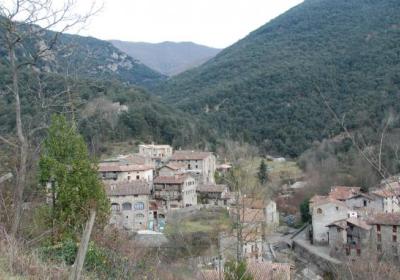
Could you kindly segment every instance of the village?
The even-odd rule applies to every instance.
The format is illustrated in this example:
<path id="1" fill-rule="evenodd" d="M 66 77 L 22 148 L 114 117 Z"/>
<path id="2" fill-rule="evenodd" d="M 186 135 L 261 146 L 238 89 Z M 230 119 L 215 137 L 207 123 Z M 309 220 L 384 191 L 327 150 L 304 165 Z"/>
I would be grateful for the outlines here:
<path id="1" fill-rule="evenodd" d="M 150 247 L 159 247 L 168 242 L 164 234 L 165 229 L 176 216 L 198 213 L 205 209 L 217 208 L 227 212 L 232 223 L 241 225 L 218 233 L 218 250 L 214 257 L 205 258 L 208 262 L 199 263 L 201 279 L 219 279 L 225 261 L 239 256 L 248 262 L 248 268 L 257 279 L 294 279 L 294 275 L 303 279 L 323 279 L 317 274 L 332 265 L 338 265 L 349 260 L 361 259 L 364 257 L 387 258 L 399 262 L 399 245 L 397 234 L 400 228 L 400 208 L 398 204 L 400 188 L 397 178 L 383 181 L 380 186 L 367 192 L 362 192 L 361 187 L 333 186 L 328 195 L 314 195 L 309 201 L 310 222 L 296 228 L 286 226 L 287 230 L 282 232 L 282 224 L 288 223 L 278 211 L 277 204 L 273 199 L 265 199 L 254 194 L 249 196 L 236 189 L 227 179 L 225 183 L 217 183 L 215 177 L 222 178 L 234 167 L 228 162 L 218 162 L 217 156 L 211 152 L 187 150 L 174 150 L 170 145 L 140 144 L 137 152 L 103 160 L 99 164 L 98 172 L 105 186 L 107 195 L 111 204 L 110 226 L 123 231 L 134 233 L 136 239 Z M 296 265 L 304 259 L 309 263 L 308 268 L 303 270 Z M 300 181 L 292 184 L 293 188 L 302 188 L 306 184 Z M 314 271 L 309 269 L 310 263 L 316 267 Z M 285 161 L 279 157 L 276 161 Z"/>

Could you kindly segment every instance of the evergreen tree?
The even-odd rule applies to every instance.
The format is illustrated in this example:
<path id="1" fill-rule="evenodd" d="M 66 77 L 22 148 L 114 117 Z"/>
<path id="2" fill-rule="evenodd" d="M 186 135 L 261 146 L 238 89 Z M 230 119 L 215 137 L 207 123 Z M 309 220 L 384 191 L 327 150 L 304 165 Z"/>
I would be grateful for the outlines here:
<path id="1" fill-rule="evenodd" d="M 86 145 L 82 137 L 77 131 L 76 127 L 67 121 L 64 116 L 54 115 L 52 120 L 48 135 L 44 145 L 44 149 L 39 162 L 40 174 L 40 180 L 42 184 L 48 186 L 53 199 L 51 217 L 51 222 L 53 229 L 53 238 L 71 237 L 76 238 L 88 218 L 91 209 L 95 209 L 98 214 L 97 216 L 98 222 L 105 222 L 110 208 L 108 200 L 106 196 L 104 188 L 98 176 L 96 165 L 91 161 Z M 54 237 L 54 232 L 59 233 Z"/>
<path id="2" fill-rule="evenodd" d="M 264 160 L 265 159 L 262 159 L 260 164 L 258 173 L 257 173 L 260 184 L 265 184 L 268 180 L 267 166 Z"/>
<path id="3" fill-rule="evenodd" d="M 309 207 L 309 199 L 306 199 L 301 203 L 300 208 L 301 218 L 303 223 L 309 222 L 311 219 L 311 217 Z"/>

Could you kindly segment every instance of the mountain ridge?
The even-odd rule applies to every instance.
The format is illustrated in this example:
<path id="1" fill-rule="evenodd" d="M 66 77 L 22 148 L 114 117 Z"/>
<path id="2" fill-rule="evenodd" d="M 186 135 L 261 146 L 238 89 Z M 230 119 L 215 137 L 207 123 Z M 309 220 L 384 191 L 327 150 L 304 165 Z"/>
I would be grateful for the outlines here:
<path id="1" fill-rule="evenodd" d="M 194 67 L 198 66 L 215 56 L 220 50 L 220 49 L 210 47 L 190 42 L 178 42 L 166 41 L 158 43 L 136 42 L 132 42 L 117 40 L 109 40 L 113 45 L 129 55 L 137 59 L 149 67 L 165 75 L 172 76 Z"/>

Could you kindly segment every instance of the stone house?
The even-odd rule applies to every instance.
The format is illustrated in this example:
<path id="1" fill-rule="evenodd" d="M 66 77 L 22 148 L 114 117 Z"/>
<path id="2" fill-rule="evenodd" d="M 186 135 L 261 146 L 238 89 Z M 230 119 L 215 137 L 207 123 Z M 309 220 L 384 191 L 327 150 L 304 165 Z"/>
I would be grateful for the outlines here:
<path id="1" fill-rule="evenodd" d="M 368 220 L 368 224 L 372 226 L 371 235 L 371 248 L 372 252 L 376 254 L 381 256 L 399 261 L 400 249 L 400 213 L 381 213 L 375 215 Z"/>
<path id="2" fill-rule="evenodd" d="M 190 173 L 197 180 L 199 184 L 206 184 L 215 183 L 214 177 L 216 169 L 216 158 L 213 153 L 209 152 L 187 151 L 175 151 L 170 160 L 171 163 L 180 163 L 185 165 L 185 172 Z"/>
<path id="3" fill-rule="evenodd" d="M 198 186 L 197 190 L 198 196 L 198 203 L 205 204 L 210 204 L 222 206 L 226 206 L 228 205 L 229 195 L 226 194 L 230 191 L 226 185 L 209 184 L 203 185 L 203 184 Z"/>
<path id="4" fill-rule="evenodd" d="M 154 196 L 155 200 L 160 202 L 160 205 L 166 210 L 170 210 L 180 208 L 189 207 L 187 206 L 197 205 L 197 192 L 196 194 L 197 183 L 195 179 L 191 176 L 187 174 L 181 174 L 183 175 L 167 176 L 160 176 L 155 178 L 153 187 L 154 191 Z"/>
<path id="5" fill-rule="evenodd" d="M 131 230 L 133 231 L 144 230 L 148 228 L 149 212 L 149 201 L 151 193 L 151 187 L 148 181 L 131 181 L 129 182 L 109 182 L 105 183 L 106 194 L 110 200 L 111 206 L 111 211 L 110 224 L 122 229 Z"/>
<path id="6" fill-rule="evenodd" d="M 142 144 L 140 145 L 139 146 L 139 154 L 144 156 L 150 158 L 155 165 L 157 166 L 163 162 L 167 161 L 172 155 L 173 151 L 173 148 L 169 145 L 164 145 L 146 144 Z"/>
<path id="7" fill-rule="evenodd" d="M 244 207 L 250 209 L 257 209 L 262 210 L 263 214 L 263 221 L 265 224 L 267 228 L 271 229 L 275 228 L 280 225 L 279 224 L 279 213 L 277 210 L 277 206 L 275 201 L 271 200 L 266 200 L 255 198 L 247 197 L 249 198 L 243 198 L 242 201 L 242 207 Z"/>
<path id="8" fill-rule="evenodd" d="M 100 174 L 102 180 L 105 181 L 128 182 L 133 181 L 145 181 L 149 182 L 153 181 L 153 167 L 149 165 L 141 165 L 128 163 L 114 162 L 110 162 L 101 162 L 98 167 L 98 171 Z"/>
<path id="9" fill-rule="evenodd" d="M 351 209 L 355 210 L 359 209 L 368 208 L 375 208 L 374 203 L 374 197 L 362 192 L 360 187 L 333 186 L 328 196 L 337 200 L 342 201 Z"/>
<path id="10" fill-rule="evenodd" d="M 318 196 L 314 196 L 310 201 L 310 211 L 312 219 L 312 240 L 314 244 L 325 245 L 329 244 L 329 229 L 327 226 L 337 221 L 347 219 L 348 217 L 348 213 L 350 210 L 344 202 L 334 199 L 330 197 Z"/>
<path id="11" fill-rule="evenodd" d="M 379 213 L 380 212 L 387 213 L 396 213 L 400 212 L 400 183 L 396 182 L 390 182 L 392 183 L 387 183 L 382 186 L 382 187 L 375 190 L 371 191 L 371 196 L 375 197 L 376 203 L 375 202 L 376 208 L 380 209 Z"/>
<path id="12" fill-rule="evenodd" d="M 185 171 L 185 167 L 186 165 L 182 163 L 171 163 L 171 162 L 167 164 L 158 169 L 158 176 L 173 176 L 181 174 L 183 174 L 187 171 Z"/>
<path id="13" fill-rule="evenodd" d="M 326 226 L 329 228 L 328 237 L 330 249 L 330 254 L 335 257 L 354 256 L 361 256 L 362 252 L 367 249 L 370 239 L 370 234 L 371 226 L 366 223 L 363 219 L 359 218 L 347 218 L 349 219 L 338 220 Z"/>

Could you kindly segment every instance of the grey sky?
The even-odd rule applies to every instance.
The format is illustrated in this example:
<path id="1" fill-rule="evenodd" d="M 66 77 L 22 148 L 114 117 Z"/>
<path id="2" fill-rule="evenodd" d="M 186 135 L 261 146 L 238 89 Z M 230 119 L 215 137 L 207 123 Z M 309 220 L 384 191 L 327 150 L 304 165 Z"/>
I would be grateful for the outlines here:
<path id="1" fill-rule="evenodd" d="M 191 41 L 209 46 L 222 48 L 229 46 L 249 33 L 290 8 L 302 2 L 302 0 L 103 0 L 104 6 L 103 10 L 91 20 L 87 27 L 79 33 L 83 35 L 88 35 L 103 39 L 116 39 L 128 41 L 159 42 L 164 41 Z M 85 2 L 78 1 L 79 5 L 84 5 L 91 1 L 85 0 Z"/>

